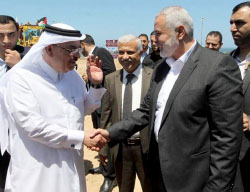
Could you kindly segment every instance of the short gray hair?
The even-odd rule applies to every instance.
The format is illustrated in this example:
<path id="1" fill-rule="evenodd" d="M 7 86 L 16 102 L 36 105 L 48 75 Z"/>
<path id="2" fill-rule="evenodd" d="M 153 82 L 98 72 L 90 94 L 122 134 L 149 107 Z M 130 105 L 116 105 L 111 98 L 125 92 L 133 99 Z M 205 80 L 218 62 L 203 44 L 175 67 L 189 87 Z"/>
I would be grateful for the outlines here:
<path id="1" fill-rule="evenodd" d="M 176 27 L 180 26 L 178 25 L 183 25 L 185 28 L 186 33 L 188 38 L 190 39 L 193 38 L 193 22 L 191 17 L 187 11 L 187 10 L 179 6 L 170 6 L 163 9 L 158 13 L 156 17 L 160 16 L 161 15 L 165 15 L 166 25 L 167 28 L 173 32 L 175 31 Z"/>
<path id="2" fill-rule="evenodd" d="M 121 43 L 127 43 L 132 41 L 136 41 L 137 43 L 137 51 L 140 52 L 142 51 L 142 44 L 140 39 L 134 35 L 130 34 L 125 35 L 121 36 L 118 40 L 118 44 Z"/>

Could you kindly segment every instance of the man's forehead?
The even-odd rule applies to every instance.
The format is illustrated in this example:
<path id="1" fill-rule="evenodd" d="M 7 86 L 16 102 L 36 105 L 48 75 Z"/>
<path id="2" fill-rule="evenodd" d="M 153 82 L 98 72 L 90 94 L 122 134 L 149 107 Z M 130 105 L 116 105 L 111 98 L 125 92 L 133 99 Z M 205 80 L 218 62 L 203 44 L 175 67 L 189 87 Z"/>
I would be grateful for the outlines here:
<path id="1" fill-rule="evenodd" d="M 118 50 L 128 50 L 137 49 L 137 42 L 135 41 L 131 41 L 127 42 L 120 42 L 118 45 Z"/>
<path id="2" fill-rule="evenodd" d="M 7 24 L 0 24 L 0 33 L 9 33 L 16 32 L 16 25 L 15 27 L 14 23 L 11 23 L 11 22 Z"/>

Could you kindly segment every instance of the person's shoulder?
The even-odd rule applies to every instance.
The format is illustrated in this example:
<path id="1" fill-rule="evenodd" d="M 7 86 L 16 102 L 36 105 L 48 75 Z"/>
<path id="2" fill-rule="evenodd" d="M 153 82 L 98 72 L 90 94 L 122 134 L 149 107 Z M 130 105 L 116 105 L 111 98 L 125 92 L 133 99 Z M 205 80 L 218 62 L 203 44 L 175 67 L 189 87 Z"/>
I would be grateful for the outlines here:
<path id="1" fill-rule="evenodd" d="M 116 76 L 120 76 L 122 72 L 122 69 L 118 70 L 117 70 L 113 72 L 106 75 L 105 78 L 105 79 L 109 81 L 114 79 Z"/>
<path id="2" fill-rule="evenodd" d="M 99 52 L 108 52 L 109 54 L 109 51 L 105 48 L 96 46 L 96 50 Z"/>
<path id="3" fill-rule="evenodd" d="M 153 69 L 152 68 L 147 66 L 143 66 L 143 68 L 142 68 L 144 72 L 148 73 L 152 73 L 153 71 Z"/>
<path id="4" fill-rule="evenodd" d="M 21 57 L 25 56 L 30 49 L 30 47 L 25 47 L 18 45 L 16 45 L 15 50 L 19 52 L 21 56 Z"/>

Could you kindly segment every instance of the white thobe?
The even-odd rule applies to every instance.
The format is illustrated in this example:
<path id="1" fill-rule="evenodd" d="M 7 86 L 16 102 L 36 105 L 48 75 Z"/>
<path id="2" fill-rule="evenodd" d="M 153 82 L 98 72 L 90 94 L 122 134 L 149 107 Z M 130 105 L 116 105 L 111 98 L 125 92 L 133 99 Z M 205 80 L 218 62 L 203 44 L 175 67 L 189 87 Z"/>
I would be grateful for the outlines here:
<path id="1" fill-rule="evenodd" d="M 25 69 L 18 69 L 13 71 L 8 82 L 5 98 L 5 106 L 9 115 L 10 132 L 9 137 L 9 149 L 11 156 L 11 160 L 7 175 L 6 188 L 6 192 L 85 192 L 86 188 L 82 145 L 84 137 L 83 125 L 84 119 L 84 115 L 89 114 L 100 106 L 100 100 L 106 89 L 91 89 L 87 93 L 84 82 L 75 70 L 60 75 L 41 59 L 36 67 Z"/>

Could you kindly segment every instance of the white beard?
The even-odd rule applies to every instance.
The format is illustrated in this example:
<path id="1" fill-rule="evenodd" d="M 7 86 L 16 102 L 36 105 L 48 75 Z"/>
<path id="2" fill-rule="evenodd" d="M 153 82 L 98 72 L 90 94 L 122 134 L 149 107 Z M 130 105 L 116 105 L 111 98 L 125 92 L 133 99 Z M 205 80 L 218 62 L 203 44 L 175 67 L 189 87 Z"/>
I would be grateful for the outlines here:
<path id="1" fill-rule="evenodd" d="M 179 42 L 174 35 L 171 35 L 169 39 L 160 47 L 162 47 L 160 51 L 160 55 L 162 58 L 171 57 L 178 47 L 179 46 Z"/>

